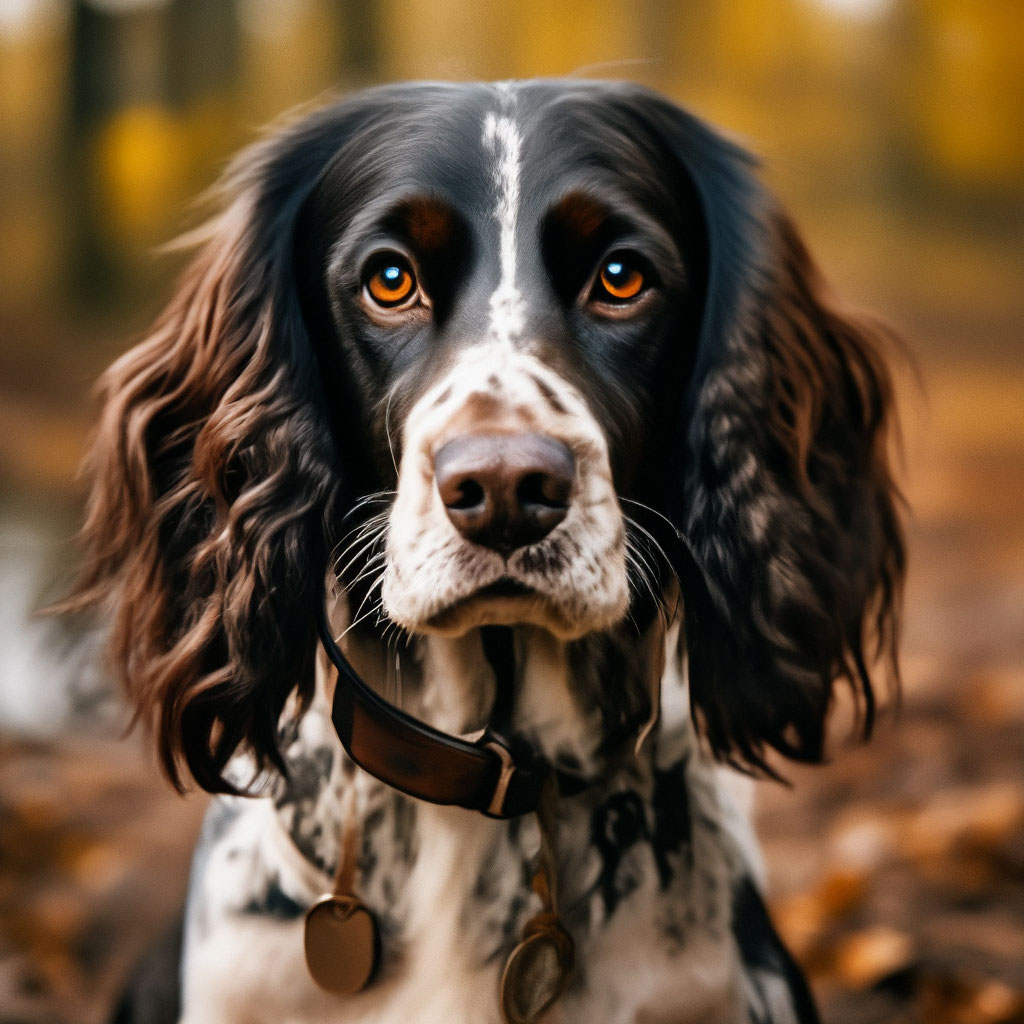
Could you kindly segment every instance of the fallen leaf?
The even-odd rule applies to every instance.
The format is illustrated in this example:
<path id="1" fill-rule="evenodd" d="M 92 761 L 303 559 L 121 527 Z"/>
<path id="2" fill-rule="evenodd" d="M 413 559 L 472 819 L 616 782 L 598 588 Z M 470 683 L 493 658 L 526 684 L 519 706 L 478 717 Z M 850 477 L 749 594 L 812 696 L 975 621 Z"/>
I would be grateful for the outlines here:
<path id="1" fill-rule="evenodd" d="M 867 988 L 893 972 L 907 966 L 914 954 L 914 942 L 908 934 L 885 926 L 877 926 L 846 936 L 836 944 L 833 953 L 834 972 L 843 982 L 855 988 Z"/>

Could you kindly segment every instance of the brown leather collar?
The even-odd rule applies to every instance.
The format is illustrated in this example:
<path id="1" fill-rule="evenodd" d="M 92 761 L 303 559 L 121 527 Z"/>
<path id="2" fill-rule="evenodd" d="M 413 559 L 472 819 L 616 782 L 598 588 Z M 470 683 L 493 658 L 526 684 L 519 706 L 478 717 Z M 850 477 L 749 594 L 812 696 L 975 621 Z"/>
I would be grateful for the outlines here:
<path id="1" fill-rule="evenodd" d="M 580 792 L 590 784 L 584 778 L 555 770 L 523 744 L 513 746 L 489 728 L 472 737 L 456 737 L 431 727 L 384 700 L 362 680 L 340 650 L 333 637 L 323 602 L 318 625 L 322 645 L 338 672 L 332 712 L 333 724 L 348 754 L 364 770 L 394 788 L 413 797 L 433 803 L 460 806 L 496 818 L 513 818 L 536 810 L 546 778 L 553 774 L 563 796 Z M 667 519 L 655 513 L 647 527 L 651 535 L 660 537 L 661 550 L 688 598 L 686 610 L 688 631 L 715 622 L 714 605 L 702 570 L 684 536 Z M 498 699 L 494 720 L 506 725 L 511 716 L 511 682 L 506 678 L 504 687 L 499 686 Z M 500 652 L 491 662 L 499 675 L 511 673 L 511 652 L 503 657 Z M 648 733 L 653 720 L 642 729 L 640 742 Z"/>
<path id="2" fill-rule="evenodd" d="M 437 730 L 384 700 L 361 679 L 335 642 L 324 607 L 319 622 L 320 639 L 328 656 L 339 672 L 332 709 L 333 724 L 349 756 L 365 771 L 403 793 L 431 803 L 460 806 L 496 818 L 513 818 L 536 810 L 548 767 L 525 751 L 513 753 L 508 744 L 487 728 L 473 738 L 458 737 Z"/>

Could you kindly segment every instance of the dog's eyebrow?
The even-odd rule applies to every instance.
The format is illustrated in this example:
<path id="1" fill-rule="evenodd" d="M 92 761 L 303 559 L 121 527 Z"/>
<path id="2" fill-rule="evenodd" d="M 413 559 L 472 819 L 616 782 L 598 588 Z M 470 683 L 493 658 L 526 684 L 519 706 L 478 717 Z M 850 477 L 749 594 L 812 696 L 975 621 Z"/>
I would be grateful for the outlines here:
<path id="1" fill-rule="evenodd" d="M 586 193 L 574 192 L 566 196 L 554 206 L 549 215 L 582 240 L 590 239 L 599 231 L 610 214 L 607 206 Z"/>
<path id="2" fill-rule="evenodd" d="M 437 250 L 445 248 L 451 243 L 456 229 L 455 218 L 453 212 L 446 202 L 434 197 L 423 197 L 409 200 L 401 204 L 395 212 L 395 218 L 400 221 L 403 228 L 411 243 L 419 250 Z"/>
<path id="3" fill-rule="evenodd" d="M 684 286 L 687 276 L 684 261 L 669 231 L 654 217 L 634 201 L 625 197 L 609 202 L 584 189 L 575 189 L 564 195 L 550 207 L 545 218 L 548 226 L 554 226 L 574 243 L 585 247 L 606 245 L 623 236 L 642 241 L 649 257 L 657 264 L 660 274 L 671 283 Z"/>
<path id="4" fill-rule="evenodd" d="M 445 253 L 457 247 L 465 232 L 464 223 L 456 209 L 444 198 L 436 195 L 404 193 L 380 196 L 357 211 L 331 247 L 327 273 L 339 281 L 357 278 L 361 258 L 369 245 L 392 239 L 408 246 L 418 255 L 435 255 Z"/>

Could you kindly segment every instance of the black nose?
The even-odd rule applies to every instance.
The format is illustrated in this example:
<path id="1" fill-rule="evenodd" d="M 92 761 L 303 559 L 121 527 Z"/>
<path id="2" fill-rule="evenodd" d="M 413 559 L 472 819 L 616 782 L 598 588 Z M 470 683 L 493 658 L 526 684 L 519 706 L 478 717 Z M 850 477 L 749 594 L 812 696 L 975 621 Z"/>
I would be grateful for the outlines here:
<path id="1" fill-rule="evenodd" d="M 452 524 L 466 539 L 504 554 L 541 540 L 566 517 L 574 475 L 574 457 L 566 445 L 550 437 L 537 434 L 513 434 L 509 435 L 463 435 L 444 444 L 435 456 L 434 469 L 438 490 Z"/>

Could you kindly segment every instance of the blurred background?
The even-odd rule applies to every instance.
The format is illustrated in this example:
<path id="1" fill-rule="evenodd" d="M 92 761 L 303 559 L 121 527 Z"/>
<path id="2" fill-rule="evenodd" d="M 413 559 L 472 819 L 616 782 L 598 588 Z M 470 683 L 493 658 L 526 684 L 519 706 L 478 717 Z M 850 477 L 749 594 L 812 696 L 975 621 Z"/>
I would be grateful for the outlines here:
<path id="1" fill-rule="evenodd" d="M 229 154 L 285 109 L 364 84 L 404 78 L 498 78 L 569 74 L 631 78 L 656 87 L 742 138 L 765 159 L 765 176 L 792 211 L 838 291 L 897 325 L 917 365 L 897 359 L 911 550 L 902 711 L 885 719 L 873 745 L 838 749 L 829 767 L 791 772 L 794 787 L 762 786 L 760 813 L 775 912 L 786 938 L 810 970 L 829 1022 L 1024 1022 L 1024 536 L 1019 509 L 1024 485 L 1024 10 L 1019 0 L 545 0 L 0 0 L 0 1024 L 101 1021 L 135 956 L 178 906 L 203 799 L 171 795 L 138 737 L 122 738 L 126 716 L 91 659 L 90 645 L 30 613 L 66 585 L 76 560 L 73 536 L 82 496 L 75 474 L 92 422 L 91 383 L 105 363 L 139 337 L 168 296 L 179 262 L 155 249 L 196 221 L 188 203 L 215 179 Z"/>

